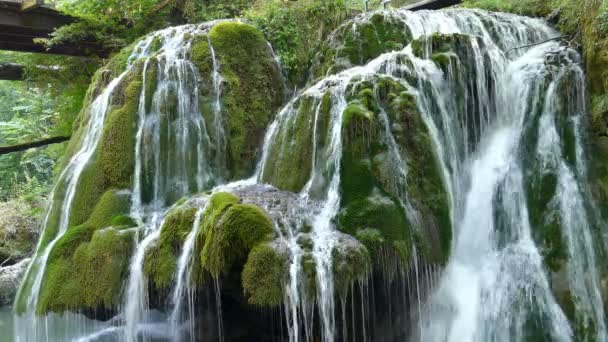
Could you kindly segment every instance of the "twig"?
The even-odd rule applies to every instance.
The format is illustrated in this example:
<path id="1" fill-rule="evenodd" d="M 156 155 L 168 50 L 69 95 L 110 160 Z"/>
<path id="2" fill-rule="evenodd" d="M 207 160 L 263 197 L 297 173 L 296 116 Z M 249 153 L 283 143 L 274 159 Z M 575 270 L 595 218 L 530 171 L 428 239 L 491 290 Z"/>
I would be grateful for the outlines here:
<path id="1" fill-rule="evenodd" d="M 3 267 L 13 256 L 12 252 L 10 256 L 9 254 L 9 257 L 4 260 L 0 265 L 0 267 Z"/>
<path id="2" fill-rule="evenodd" d="M 525 45 L 518 47 L 512 48 L 506 51 L 506 55 L 507 54 L 512 51 L 535 46 L 539 45 L 552 41 L 565 39 L 571 37 L 569 36 L 558 36 L 560 37 L 556 37 L 552 38 L 539 42 L 533 44 Z"/>

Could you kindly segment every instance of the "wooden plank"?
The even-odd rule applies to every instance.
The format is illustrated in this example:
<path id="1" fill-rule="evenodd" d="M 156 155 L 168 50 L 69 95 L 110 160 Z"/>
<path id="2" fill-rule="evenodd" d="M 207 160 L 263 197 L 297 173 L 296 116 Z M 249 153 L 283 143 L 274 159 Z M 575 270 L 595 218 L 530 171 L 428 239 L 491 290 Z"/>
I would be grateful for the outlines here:
<path id="1" fill-rule="evenodd" d="M 39 31 L 52 31 L 61 26 L 74 22 L 74 18 L 60 14 L 61 13 L 45 7 L 41 7 L 22 13 L 20 5 L 7 3 L 0 0 L 0 25 L 17 28 L 28 29 Z"/>
<path id="2" fill-rule="evenodd" d="M 435 10 L 444 8 L 460 4 L 463 0 L 425 0 L 408 6 L 404 6 L 403 9 L 412 11 L 423 10 Z"/>
<path id="3" fill-rule="evenodd" d="M 65 44 L 48 49 L 41 45 L 33 43 L 35 38 L 49 38 L 49 35 L 57 28 L 74 22 L 76 19 L 62 14 L 52 9 L 45 6 L 38 7 L 26 12 L 21 12 L 21 3 L 11 2 L 4 0 L 0 0 L 0 50 L 55 54 L 81 56 L 97 55 L 101 57 L 107 56 L 108 52 L 101 46 L 93 42 L 82 41 L 71 44 Z"/>
<path id="4" fill-rule="evenodd" d="M 38 8 L 44 4 L 44 0 L 23 0 L 22 4 L 21 5 L 21 11 L 25 11 L 24 12 L 32 10 Z"/>

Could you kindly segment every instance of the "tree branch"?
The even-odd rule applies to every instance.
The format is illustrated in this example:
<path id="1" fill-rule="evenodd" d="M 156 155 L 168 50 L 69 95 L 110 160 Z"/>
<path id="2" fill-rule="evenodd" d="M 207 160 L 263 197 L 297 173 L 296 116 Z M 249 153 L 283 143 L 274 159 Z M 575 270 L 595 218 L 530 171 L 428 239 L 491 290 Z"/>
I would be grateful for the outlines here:
<path id="1" fill-rule="evenodd" d="M 552 41 L 566 39 L 570 37 L 571 36 L 558 36 L 560 37 L 556 37 L 545 40 L 537 43 L 526 45 L 525 45 L 518 47 L 512 48 L 506 51 L 506 55 L 507 54 L 512 51 L 521 49 L 526 48 L 532 47 L 546 43 Z"/>
<path id="2" fill-rule="evenodd" d="M 70 139 L 70 136 L 58 136 L 31 142 L 20 144 L 5 146 L 0 146 L 0 155 L 22 151 L 32 148 L 40 147 L 64 142 Z"/>
<path id="3" fill-rule="evenodd" d="M 175 2 L 175 0 L 164 0 L 164 1 L 160 3 L 151 10 L 148 14 L 149 15 L 155 14 L 163 9 L 173 2 Z"/>

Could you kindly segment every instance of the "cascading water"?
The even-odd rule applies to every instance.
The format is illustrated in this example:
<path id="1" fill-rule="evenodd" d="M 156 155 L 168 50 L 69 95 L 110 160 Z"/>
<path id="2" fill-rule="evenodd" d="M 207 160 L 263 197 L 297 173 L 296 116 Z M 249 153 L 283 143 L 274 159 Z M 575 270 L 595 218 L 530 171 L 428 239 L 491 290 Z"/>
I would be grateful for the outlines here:
<path id="1" fill-rule="evenodd" d="M 384 54 L 362 67 L 353 67 L 334 76 L 328 76 L 287 105 L 270 128 L 261 167 L 261 179 L 269 165 L 269 157 L 290 151 L 270 151 L 275 140 L 291 139 L 289 127 L 297 124 L 301 102 L 313 97 L 312 137 L 312 173 L 302 192 L 303 199 L 314 195 L 315 177 L 330 169 L 338 174 L 340 166 L 332 158 L 341 158 L 340 122 L 332 111 L 329 149 L 317 147 L 319 106 L 326 90 L 330 89 L 332 109 L 342 114 L 346 106 L 347 84 L 361 82 L 379 74 L 390 76 L 406 86 L 416 96 L 419 108 L 433 139 L 451 200 L 455 239 L 450 259 L 436 290 L 427 304 L 418 307 L 420 320 L 414 340 L 449 341 L 523 340 L 532 336 L 558 340 L 569 340 L 574 336 L 568 320 L 555 299 L 539 248 L 533 239 L 527 209 L 526 187 L 528 168 L 522 157 L 529 145 L 537 145 L 539 157 L 550 156 L 544 163 L 551 171 L 559 176 L 552 204 L 562 221 L 564 243 L 569 255 L 567 265 L 570 287 L 576 300 L 578 323 L 593 331 L 584 332 L 600 340 L 606 339 L 605 321 L 591 227 L 584 203 L 591 199 L 577 185 L 586 180 L 581 123 L 584 113 L 584 77 L 576 53 L 553 41 L 525 50 L 517 49 L 558 36 L 539 20 L 476 11 L 410 12 L 385 12 L 388 17 L 403 22 L 422 48 L 416 53 L 410 45 L 402 51 Z M 322 329 L 320 333 L 324 340 L 334 340 L 335 334 L 332 277 L 327 272 L 334 246 L 331 220 L 339 209 L 339 176 L 325 180 L 326 196 L 320 210 L 313 215 L 313 240 L 318 290 L 317 299 Z M 301 287 L 293 283 L 288 286 L 287 314 L 291 340 L 299 340 L 299 324 L 311 321 L 311 317 L 300 317 L 306 313 Z M 576 153 L 576 163 L 568 163 L 561 154 L 560 138 L 555 127 L 561 116 L 569 117 L 561 131 L 572 130 Z M 384 130 L 396 165 L 395 187 L 404 189 L 407 171 L 388 128 Z M 301 281 L 299 266 L 301 253 L 292 247 L 291 282 Z M 455 36 L 454 51 L 441 51 L 442 39 L 437 33 Z M 397 192 L 410 219 L 416 221 L 416 213 L 408 204 L 408 192 Z M 570 87 L 566 104 L 559 108 L 559 88 Z M 529 131 L 538 129 L 539 142 L 530 141 Z M 327 153 L 328 161 L 320 166 L 318 154 Z M 540 334 L 536 325 L 548 324 L 551 328 Z M 444 53 L 447 62 L 443 64 L 435 53 Z M 288 245 L 296 247 L 297 231 Z M 541 127 L 531 125 L 540 116 Z M 538 107 L 544 102 L 544 112 L 538 113 Z M 310 328 L 304 328 L 308 340 Z"/>
<path id="2" fill-rule="evenodd" d="M 47 236 L 48 230 L 45 231 L 45 237 L 39 241 L 35 252 L 36 256 L 30 264 L 26 273 L 26 279 L 20 288 L 17 298 L 24 298 L 26 310 L 23 316 L 15 320 L 17 334 L 16 339 L 26 341 L 37 340 L 42 336 L 48 335 L 47 322 L 39 322 L 36 313 L 40 292 L 48 258 L 54 246 L 66 232 L 69 226 L 70 214 L 77 186 L 83 171 L 89 162 L 95 151 L 101 138 L 106 115 L 109 110 L 112 97 L 116 88 L 132 66 L 132 62 L 128 64 L 127 70 L 111 81 L 92 103 L 89 110 L 87 123 L 83 133 L 83 140 L 79 149 L 69 161 L 67 165 L 60 175 L 57 184 L 53 190 L 53 198 L 61 197 L 61 202 L 53 201 L 47 212 L 44 222 L 44 226 L 57 225 L 54 236 Z M 140 57 L 141 50 L 145 50 L 145 43 L 141 42 L 134 51 L 129 60 L 132 61 Z M 59 218 L 58 222 L 50 222 L 50 217 L 56 205 L 60 205 Z M 63 189 L 63 193 L 58 192 Z"/>
<path id="3" fill-rule="evenodd" d="M 191 281 L 201 227 L 209 206 L 207 194 L 177 205 L 177 199 L 206 190 L 239 193 L 244 203 L 256 204 L 266 210 L 274 224 L 274 241 L 267 243 L 287 258 L 280 323 L 288 332 L 279 339 L 293 341 L 386 340 L 443 341 L 607 340 L 602 296 L 602 277 L 594 239 L 599 227 L 588 190 L 584 148 L 585 102 L 584 75 L 576 52 L 552 39 L 558 35 L 540 20 L 469 10 L 432 11 L 387 11 L 361 15 L 343 25 L 350 31 L 363 35 L 369 22 L 379 26 L 376 15 L 398 28 L 403 45 L 361 60 L 355 67 L 336 57 L 340 72 L 327 75 L 287 102 L 267 128 L 254 177 L 224 185 L 230 137 L 221 97 L 232 90 L 209 36 L 205 37 L 210 57 L 209 75 L 201 75 L 188 56 L 193 37 L 207 32 L 215 23 L 162 30 L 141 41 L 130 61 L 142 60 L 142 85 L 138 106 L 130 216 L 137 222 L 134 251 L 130 261 L 121 314 L 109 325 L 91 328 L 87 341 L 112 336 L 129 341 L 202 339 L 197 295 Z M 61 176 L 61 224 L 53 240 L 42 239 L 28 277 L 33 285 L 28 296 L 27 314 L 17 326 L 19 338 L 30 342 L 47 335 L 38 328 L 35 336 L 25 333 L 26 323 L 35 322 L 36 301 L 50 251 L 69 225 L 70 206 L 80 173 L 97 147 L 114 88 L 125 74 L 120 75 L 93 103 L 83 145 Z M 158 243 L 169 213 L 184 207 L 197 208 L 194 220 L 180 243 L 166 316 L 152 312 L 144 266 L 148 251 Z M 379 220 L 405 222 L 396 234 L 407 232 L 392 251 L 381 249 L 371 271 L 362 263 L 348 270 L 350 283 L 339 277 L 340 257 L 358 251 L 366 248 L 360 243 L 378 231 L 366 221 L 355 234 L 348 231 L 349 206 L 367 200 L 354 211 L 366 212 L 368 204 L 389 207 L 394 202 L 405 218 L 383 217 Z M 213 338 L 222 339 L 223 316 L 219 274 L 206 286 L 215 288 L 214 308 L 204 309 L 215 314 Z M 208 86 L 210 115 L 203 119 L 199 91 Z M 376 287 L 375 272 L 385 273 L 381 290 Z M 289 196 L 263 183 L 298 194 Z M 400 297 L 391 299 L 395 282 Z M 157 39 L 162 43 L 157 51 L 150 50 Z M 437 179 L 419 185 L 416 178 Z M 374 176 L 372 186 L 359 181 Z M 371 156 L 362 163 L 358 158 L 367 152 Z M 450 250 L 446 252 L 429 251 L 429 247 Z M 389 321 L 377 327 L 379 318 Z"/>
<path id="4" fill-rule="evenodd" d="M 161 38 L 163 44 L 158 54 L 153 57 L 156 62 L 152 65 L 151 59 L 146 60 L 143 75 L 143 84 L 139 107 L 139 126 L 136 138 L 136 150 L 135 177 L 131 213 L 143 226 L 143 239 L 137 246 L 131 264 L 127 289 L 125 296 L 126 341 L 135 341 L 141 332 L 139 325 L 149 321 L 146 279 L 143 270 L 143 262 L 146 251 L 158 238 L 167 206 L 186 194 L 195 193 L 209 186 L 216 176 L 213 172 L 209 160 L 209 152 L 211 141 L 199 108 L 199 91 L 200 77 L 196 68 L 187 58 L 191 40 L 194 34 L 200 34 L 212 27 L 213 23 L 200 26 L 183 26 L 176 29 L 167 29 L 147 38 L 148 41 Z M 214 68 L 213 83 L 215 98 L 213 110 L 216 122 L 220 116 L 219 91 L 220 77 L 217 71 L 217 63 L 213 49 L 210 44 Z M 223 130 L 216 129 L 215 142 L 219 145 L 223 144 Z M 154 94 L 147 94 L 146 82 L 154 82 L 156 88 Z M 156 79 L 147 79 L 148 69 L 156 66 Z M 183 275 L 179 275 L 178 284 L 182 281 Z"/>

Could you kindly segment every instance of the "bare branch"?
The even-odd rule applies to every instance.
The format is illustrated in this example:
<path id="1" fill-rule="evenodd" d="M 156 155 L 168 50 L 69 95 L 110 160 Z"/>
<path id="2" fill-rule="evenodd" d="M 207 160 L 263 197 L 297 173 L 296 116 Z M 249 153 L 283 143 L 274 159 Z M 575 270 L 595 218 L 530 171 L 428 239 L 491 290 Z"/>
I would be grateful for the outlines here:
<path id="1" fill-rule="evenodd" d="M 0 155 L 22 151 L 32 148 L 40 147 L 64 142 L 70 139 L 70 136 L 58 136 L 31 142 L 20 144 L 5 146 L 0 146 Z"/>

